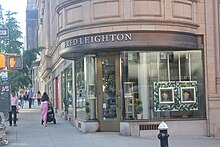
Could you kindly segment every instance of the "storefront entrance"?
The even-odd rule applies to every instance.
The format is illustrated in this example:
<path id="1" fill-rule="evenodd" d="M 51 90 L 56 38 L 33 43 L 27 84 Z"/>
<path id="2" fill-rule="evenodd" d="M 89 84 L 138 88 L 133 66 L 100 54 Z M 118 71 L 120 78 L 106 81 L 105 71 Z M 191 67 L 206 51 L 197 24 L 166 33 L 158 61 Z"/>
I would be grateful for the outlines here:
<path id="1" fill-rule="evenodd" d="M 119 131 L 119 125 L 121 112 L 120 114 L 120 95 L 119 91 L 120 87 L 119 74 L 119 55 L 113 55 L 105 54 L 107 55 L 98 56 L 97 59 L 98 89 L 98 119 L 100 124 L 99 126 L 99 130 L 102 131 Z"/>

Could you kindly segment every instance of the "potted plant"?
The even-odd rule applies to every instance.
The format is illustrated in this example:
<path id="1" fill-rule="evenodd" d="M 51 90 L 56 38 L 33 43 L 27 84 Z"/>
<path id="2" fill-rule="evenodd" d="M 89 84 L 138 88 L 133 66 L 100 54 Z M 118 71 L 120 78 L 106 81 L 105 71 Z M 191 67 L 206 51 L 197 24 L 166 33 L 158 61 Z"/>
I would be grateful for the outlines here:
<path id="1" fill-rule="evenodd" d="M 137 99 L 136 104 L 136 109 L 137 119 L 142 119 L 142 111 L 143 113 L 142 101 L 139 99 Z"/>
<path id="2" fill-rule="evenodd" d="M 88 120 L 90 117 L 90 111 L 89 102 L 87 100 L 85 109 L 86 113 L 86 119 Z"/>

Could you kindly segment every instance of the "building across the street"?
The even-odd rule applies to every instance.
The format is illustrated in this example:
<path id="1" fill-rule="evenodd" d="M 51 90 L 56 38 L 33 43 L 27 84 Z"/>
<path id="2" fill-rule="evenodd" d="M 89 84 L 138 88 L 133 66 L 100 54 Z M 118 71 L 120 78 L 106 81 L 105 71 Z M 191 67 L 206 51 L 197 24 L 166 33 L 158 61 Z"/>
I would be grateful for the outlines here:
<path id="1" fill-rule="evenodd" d="M 26 47 L 29 48 L 38 47 L 38 10 L 36 4 L 36 0 L 27 0 L 26 17 Z"/>
<path id="2" fill-rule="evenodd" d="M 169 135 L 195 135 L 220 136 L 220 93 L 219 22 L 219 0 L 212 0 L 99 0 L 55 0 L 51 1 L 37 0 L 39 21 L 39 46 L 46 46 L 41 55 L 40 69 L 41 85 L 48 92 L 53 103 L 57 114 L 68 120 L 83 132 L 108 131 L 116 131 L 123 135 L 142 136 L 154 135 L 158 133 L 158 126 L 161 121 L 165 121 L 169 128 Z"/>

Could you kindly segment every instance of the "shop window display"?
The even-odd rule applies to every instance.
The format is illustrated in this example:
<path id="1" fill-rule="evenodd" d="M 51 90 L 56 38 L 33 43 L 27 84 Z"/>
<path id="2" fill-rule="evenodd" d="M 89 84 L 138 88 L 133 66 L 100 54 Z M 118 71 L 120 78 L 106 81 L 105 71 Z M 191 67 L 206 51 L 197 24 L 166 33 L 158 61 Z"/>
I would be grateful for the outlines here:
<path id="1" fill-rule="evenodd" d="M 135 115 L 135 100 L 134 96 L 135 96 L 133 91 L 133 87 L 134 83 L 132 82 L 124 82 L 124 89 L 125 105 L 125 114 L 127 118 L 133 118 Z"/>
<path id="2" fill-rule="evenodd" d="M 153 52 L 121 52 L 122 74 L 122 83 L 133 83 L 132 87 L 132 93 L 130 97 L 127 96 L 128 87 L 124 86 L 123 88 L 124 100 L 124 115 L 123 113 L 124 119 L 138 119 L 138 114 L 142 114 L 141 119 L 152 119 L 165 118 L 169 119 L 176 118 L 205 118 L 205 109 L 204 86 L 202 59 L 202 52 L 198 50 L 199 51 L 177 51 L 161 52 L 157 51 Z M 132 109 L 134 112 L 128 116 L 128 112 L 132 113 Z M 184 115 L 188 113 L 188 117 Z M 130 108 L 127 106 L 132 106 Z"/>
<path id="3" fill-rule="evenodd" d="M 197 89 L 197 81 L 176 81 L 174 82 L 154 82 L 154 110 L 155 112 L 166 111 L 187 111 L 198 110 L 198 101 L 197 94 L 196 94 L 198 90 Z"/>
<path id="4" fill-rule="evenodd" d="M 61 82 L 62 86 L 62 100 L 63 104 L 62 102 L 63 105 L 62 106 L 63 110 L 67 111 L 67 113 L 73 110 L 68 111 L 70 110 L 69 109 L 73 108 L 73 97 L 72 92 L 73 94 L 72 77 L 72 65 L 68 66 L 62 73 L 62 80 L 61 78 L 62 84 Z"/>
<path id="5" fill-rule="evenodd" d="M 89 120 L 96 119 L 96 104 L 95 85 L 95 56 L 85 56 L 76 61 L 75 69 L 76 73 L 76 112 L 77 118 L 85 120 Z"/>

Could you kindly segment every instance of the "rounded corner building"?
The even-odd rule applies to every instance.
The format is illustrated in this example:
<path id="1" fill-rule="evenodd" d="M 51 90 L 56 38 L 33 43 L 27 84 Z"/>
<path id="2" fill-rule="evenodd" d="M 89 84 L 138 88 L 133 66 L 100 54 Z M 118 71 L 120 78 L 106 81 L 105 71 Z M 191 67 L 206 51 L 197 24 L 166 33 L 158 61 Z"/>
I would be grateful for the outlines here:
<path id="1" fill-rule="evenodd" d="M 46 47 L 41 54 L 40 75 L 45 89 L 53 98 L 53 103 L 58 114 L 72 123 L 83 132 L 108 131 L 116 131 L 123 135 L 142 136 L 151 136 L 158 133 L 158 127 L 161 121 L 165 121 L 169 128 L 169 135 L 195 135 L 220 136 L 220 90 L 220 78 L 219 17 L 219 10 L 220 2 L 216 0 L 211 1 L 207 0 L 55 0 L 51 1 L 43 0 L 38 0 L 39 16 L 39 44 Z"/>

